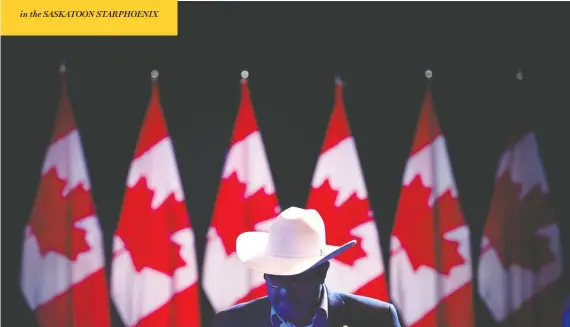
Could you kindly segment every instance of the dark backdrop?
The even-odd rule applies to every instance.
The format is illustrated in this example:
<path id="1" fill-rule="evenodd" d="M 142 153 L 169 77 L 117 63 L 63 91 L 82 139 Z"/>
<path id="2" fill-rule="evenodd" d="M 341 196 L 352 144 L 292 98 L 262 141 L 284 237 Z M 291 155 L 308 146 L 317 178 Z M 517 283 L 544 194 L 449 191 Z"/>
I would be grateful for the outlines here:
<path id="1" fill-rule="evenodd" d="M 61 59 L 67 60 L 71 98 L 83 141 L 95 199 L 106 240 L 106 256 L 110 258 L 111 242 L 122 199 L 125 179 L 149 96 L 151 69 L 159 69 L 162 103 L 173 140 L 197 242 L 197 252 L 201 265 L 205 237 L 239 100 L 240 70 L 249 69 L 252 97 L 282 207 L 305 204 L 313 171 L 333 103 L 333 78 L 337 73 L 346 81 L 345 100 L 386 256 L 402 176 L 425 87 L 424 69 L 429 68 L 434 72 L 433 92 L 460 193 L 461 204 L 472 232 L 475 259 L 490 199 L 498 157 L 503 148 L 507 134 L 527 116 L 536 129 L 566 248 L 566 268 L 570 261 L 568 184 L 568 126 L 564 119 L 569 107 L 568 26 L 563 6 L 514 3 L 493 4 L 375 3 L 361 4 L 333 3 L 181 3 L 178 37 L 2 38 L 3 176 L 3 317 L 16 326 L 33 325 L 33 316 L 26 307 L 18 287 L 22 232 L 35 196 L 41 165 L 49 140 L 59 94 L 58 66 Z M 489 316 L 477 298 L 478 319 L 483 327 Z M 204 325 L 210 325 L 211 308 L 203 296 Z M 521 83 L 514 78 L 519 65 L 526 79 Z M 120 326 L 116 313 L 113 321 Z"/>

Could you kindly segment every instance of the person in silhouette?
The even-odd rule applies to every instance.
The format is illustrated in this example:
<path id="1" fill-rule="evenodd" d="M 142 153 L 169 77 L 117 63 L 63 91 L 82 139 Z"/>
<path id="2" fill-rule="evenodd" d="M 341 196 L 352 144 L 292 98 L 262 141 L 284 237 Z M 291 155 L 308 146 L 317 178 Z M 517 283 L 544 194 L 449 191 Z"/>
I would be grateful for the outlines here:
<path id="1" fill-rule="evenodd" d="M 238 304 L 216 313 L 213 323 L 214 327 L 238 326 L 251 327 L 358 327 L 364 326 L 387 327 L 401 327 L 396 309 L 392 304 L 371 298 L 334 291 L 325 286 L 325 280 L 330 265 L 329 260 L 344 252 L 356 244 L 355 239 L 341 246 L 326 245 L 325 225 L 322 218 L 316 210 L 292 207 L 278 214 L 271 226 L 269 232 L 246 232 L 239 235 L 236 241 L 236 252 L 241 261 L 249 268 L 264 274 L 268 295 L 245 303 Z"/>

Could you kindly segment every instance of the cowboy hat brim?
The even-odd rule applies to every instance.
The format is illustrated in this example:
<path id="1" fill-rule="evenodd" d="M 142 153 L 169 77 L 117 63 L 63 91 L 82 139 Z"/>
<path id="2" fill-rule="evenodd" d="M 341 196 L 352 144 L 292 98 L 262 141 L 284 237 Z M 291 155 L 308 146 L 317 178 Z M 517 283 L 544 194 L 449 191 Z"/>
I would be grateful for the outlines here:
<path id="1" fill-rule="evenodd" d="M 341 246 L 326 245 L 323 249 L 323 254 L 318 256 L 298 258 L 290 258 L 273 256 L 265 252 L 269 237 L 269 233 L 265 232 L 245 232 L 238 236 L 236 243 L 236 251 L 239 258 L 248 268 L 265 274 L 287 276 L 300 274 L 329 260 L 339 255 L 356 244 L 355 240 L 348 242 Z"/>

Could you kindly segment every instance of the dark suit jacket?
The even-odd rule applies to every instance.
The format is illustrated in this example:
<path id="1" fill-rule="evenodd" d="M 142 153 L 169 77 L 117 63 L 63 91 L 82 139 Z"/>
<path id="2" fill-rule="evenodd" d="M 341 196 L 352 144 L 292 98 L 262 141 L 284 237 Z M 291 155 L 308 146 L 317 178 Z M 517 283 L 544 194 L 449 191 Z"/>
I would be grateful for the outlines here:
<path id="1" fill-rule="evenodd" d="M 327 327 L 341 327 L 345 326 L 352 327 L 400 327 L 398 316 L 395 307 L 391 304 L 370 298 L 337 292 L 333 292 L 327 289 L 328 295 L 328 314 Z M 219 312 L 214 318 L 213 327 L 271 327 L 270 316 L 270 304 L 266 296 L 246 303 L 239 304 Z"/>

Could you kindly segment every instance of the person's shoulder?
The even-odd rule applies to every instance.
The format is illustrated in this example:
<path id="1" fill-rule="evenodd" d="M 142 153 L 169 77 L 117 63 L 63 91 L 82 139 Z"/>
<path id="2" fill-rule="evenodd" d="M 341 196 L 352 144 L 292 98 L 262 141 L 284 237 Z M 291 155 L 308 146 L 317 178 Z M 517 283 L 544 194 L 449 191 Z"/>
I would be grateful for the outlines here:
<path id="1" fill-rule="evenodd" d="M 229 325 L 225 322 L 233 322 L 234 325 L 238 321 L 245 323 L 250 320 L 255 318 L 268 307 L 268 302 L 267 297 L 262 297 L 250 301 L 238 304 L 232 306 L 222 310 L 217 313 L 214 318 L 214 326 L 222 326 Z M 231 325 L 232 323 L 228 324 Z"/>
<path id="2" fill-rule="evenodd" d="M 345 305 L 362 307 L 365 308 L 369 308 L 373 310 L 378 310 L 382 311 L 386 310 L 390 310 L 394 307 L 391 303 L 372 298 L 364 296 L 357 295 L 346 293 L 340 292 L 336 292 L 343 300 L 345 303 Z"/>
<path id="3" fill-rule="evenodd" d="M 237 304 L 220 311 L 218 314 L 238 314 L 251 311 L 257 311 L 263 309 L 264 306 L 267 306 L 267 297 L 262 297 L 246 302 Z"/>
<path id="4" fill-rule="evenodd" d="M 350 314 L 356 315 L 365 320 L 370 320 L 382 326 L 388 326 L 399 327 L 401 326 L 396 308 L 391 303 L 368 297 L 339 292 L 335 292 L 342 300 L 346 309 L 350 312 Z"/>

